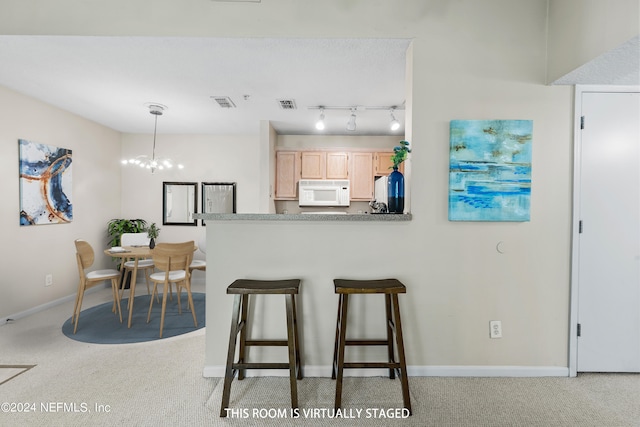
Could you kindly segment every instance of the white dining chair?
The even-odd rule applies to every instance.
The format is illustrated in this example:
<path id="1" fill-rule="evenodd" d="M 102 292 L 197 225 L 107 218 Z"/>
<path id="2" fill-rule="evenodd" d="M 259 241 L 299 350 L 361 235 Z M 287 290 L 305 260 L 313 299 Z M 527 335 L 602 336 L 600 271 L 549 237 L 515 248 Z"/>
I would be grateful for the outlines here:
<path id="1" fill-rule="evenodd" d="M 121 236 L 121 246 L 149 246 L 150 239 L 145 231 L 140 233 L 123 233 Z M 138 262 L 138 271 L 144 270 L 148 294 L 151 294 L 150 279 L 150 275 L 154 270 L 155 267 L 152 259 L 140 259 Z M 135 268 L 135 260 L 129 260 L 124 262 L 123 267 L 125 276 Z M 124 291 L 124 285 L 120 291 L 120 299 L 122 298 Z M 135 297 L 133 294 L 131 297 Z"/>

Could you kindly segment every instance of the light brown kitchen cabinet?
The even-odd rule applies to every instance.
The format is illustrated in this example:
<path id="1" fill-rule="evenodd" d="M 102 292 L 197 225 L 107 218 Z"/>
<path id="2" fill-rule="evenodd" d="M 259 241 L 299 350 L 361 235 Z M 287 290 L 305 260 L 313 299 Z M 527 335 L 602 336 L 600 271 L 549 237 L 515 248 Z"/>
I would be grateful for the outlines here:
<path id="1" fill-rule="evenodd" d="M 346 152 L 326 152 L 326 168 L 325 179 L 348 179 L 349 177 L 348 170 L 349 172 L 349 154 Z"/>
<path id="2" fill-rule="evenodd" d="M 350 177 L 350 199 L 354 201 L 369 201 L 373 198 L 374 182 L 373 163 L 374 153 L 368 152 L 352 152 L 350 155 L 350 166 L 351 170 Z"/>
<path id="3" fill-rule="evenodd" d="M 393 152 L 374 152 L 374 172 L 375 176 L 385 176 L 389 175 L 392 171 L 393 162 L 391 159 Z M 403 173 L 404 166 L 402 162 L 399 167 L 399 171 Z"/>
<path id="4" fill-rule="evenodd" d="M 349 165 L 347 152 L 323 152 L 301 151 L 301 179 L 348 179 L 348 171 Z"/>
<path id="5" fill-rule="evenodd" d="M 296 151 L 278 151 L 276 154 L 276 164 L 275 199 L 282 200 L 293 200 L 297 199 L 297 188 L 301 173 L 301 153 Z"/>
<path id="6" fill-rule="evenodd" d="M 326 152 L 309 152 L 303 151 L 301 154 L 301 179 L 324 179 L 326 171 Z"/>
<path id="7" fill-rule="evenodd" d="M 354 201 L 370 201 L 373 197 L 375 176 L 388 176 L 392 171 L 391 151 L 354 151 L 350 152 L 342 151 L 289 151 L 285 150 L 276 152 L 276 171 L 275 200 L 298 200 L 297 190 L 299 179 L 348 179 L 350 183 L 350 199 Z M 402 173 L 405 165 L 401 164 L 399 169 Z"/>

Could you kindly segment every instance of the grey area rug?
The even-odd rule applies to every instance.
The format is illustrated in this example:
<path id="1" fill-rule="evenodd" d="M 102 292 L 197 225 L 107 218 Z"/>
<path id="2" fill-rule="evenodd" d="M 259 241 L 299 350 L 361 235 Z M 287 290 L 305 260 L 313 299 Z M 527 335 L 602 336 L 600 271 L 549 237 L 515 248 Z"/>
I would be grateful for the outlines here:
<path id="1" fill-rule="evenodd" d="M 150 299 L 150 295 L 140 295 L 135 298 L 131 329 L 127 327 L 128 317 L 128 312 L 126 308 L 128 304 L 128 298 L 124 298 L 121 302 L 123 320 L 121 324 L 119 318 L 112 310 L 112 301 L 81 311 L 78 327 L 76 334 L 73 333 L 73 325 L 70 318 L 65 321 L 62 327 L 62 332 L 68 337 L 77 341 L 99 344 L 118 344 L 142 342 L 161 339 L 159 338 L 162 297 L 160 303 L 154 302 L 150 322 L 146 322 Z M 168 338 L 195 331 L 205 326 L 205 293 L 192 293 L 198 327 L 194 327 L 193 316 L 188 308 L 186 292 L 181 292 L 182 315 L 178 313 L 177 297 L 174 292 L 173 301 L 168 300 L 167 302 L 163 334 L 163 338 Z"/>
<path id="2" fill-rule="evenodd" d="M 249 378 L 232 383 L 230 407 L 235 410 L 232 417 L 216 419 L 213 425 L 274 426 L 442 426 L 522 426 L 611 427 L 640 426 L 640 394 L 628 394 L 628 390 L 640 390 L 640 376 L 629 375 L 627 394 L 608 388 L 605 381 L 595 380 L 589 393 L 581 393 L 578 381 L 570 378 L 409 378 L 413 415 L 402 419 L 402 397 L 399 381 L 380 377 L 345 377 L 343 384 L 343 417 L 335 417 L 333 408 L 335 381 L 328 378 L 306 378 L 298 382 L 299 411 L 291 413 L 288 377 Z M 220 379 L 206 405 L 215 418 L 219 415 L 223 384 Z"/>

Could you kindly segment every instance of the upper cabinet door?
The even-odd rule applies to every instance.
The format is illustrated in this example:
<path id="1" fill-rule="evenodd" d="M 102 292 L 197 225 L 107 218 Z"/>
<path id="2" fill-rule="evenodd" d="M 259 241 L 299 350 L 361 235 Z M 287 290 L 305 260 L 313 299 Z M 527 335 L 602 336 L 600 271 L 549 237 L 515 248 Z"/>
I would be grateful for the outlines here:
<path id="1" fill-rule="evenodd" d="M 374 181 L 373 168 L 373 153 L 367 152 L 353 152 L 351 155 L 350 193 L 351 200 L 361 200 L 368 201 L 373 198 Z"/>
<path id="2" fill-rule="evenodd" d="M 301 152 L 301 179 L 324 179 L 326 166 L 326 152 Z"/>
<path id="3" fill-rule="evenodd" d="M 297 185 L 300 175 L 300 152 L 277 151 L 276 156 L 276 180 L 275 199 L 297 199 Z"/>
<path id="4" fill-rule="evenodd" d="M 375 176 L 387 176 L 392 172 L 393 162 L 390 158 L 393 156 L 393 152 L 375 152 L 374 155 L 374 170 Z M 399 167 L 399 171 L 403 172 L 404 168 L 404 164 L 402 162 Z"/>
<path id="5" fill-rule="evenodd" d="M 347 152 L 328 152 L 326 155 L 326 179 L 348 179 L 348 161 L 349 157 Z"/>

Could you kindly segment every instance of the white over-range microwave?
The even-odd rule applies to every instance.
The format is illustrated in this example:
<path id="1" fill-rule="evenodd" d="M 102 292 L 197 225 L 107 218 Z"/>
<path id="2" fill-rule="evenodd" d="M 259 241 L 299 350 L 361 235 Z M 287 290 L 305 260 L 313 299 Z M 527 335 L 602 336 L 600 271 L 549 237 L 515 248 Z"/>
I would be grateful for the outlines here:
<path id="1" fill-rule="evenodd" d="M 309 206 L 342 207 L 350 205 L 350 193 L 349 180 L 299 180 L 299 207 Z"/>

